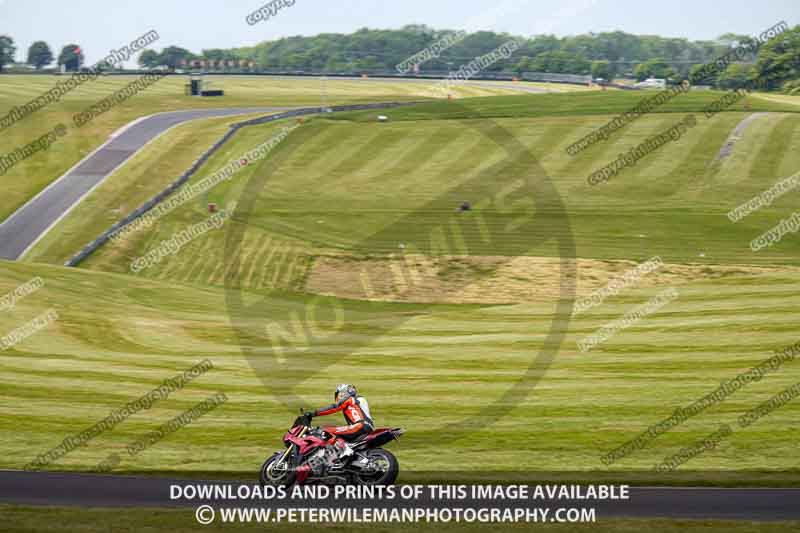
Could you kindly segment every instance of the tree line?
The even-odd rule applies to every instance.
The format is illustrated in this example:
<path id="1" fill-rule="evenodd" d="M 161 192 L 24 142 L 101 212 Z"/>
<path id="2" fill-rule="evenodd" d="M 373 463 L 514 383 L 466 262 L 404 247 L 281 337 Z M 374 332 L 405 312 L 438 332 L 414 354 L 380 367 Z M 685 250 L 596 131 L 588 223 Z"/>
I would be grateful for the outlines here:
<path id="1" fill-rule="evenodd" d="M 588 75 L 609 80 L 622 76 L 642 80 L 652 77 L 669 79 L 675 82 L 685 79 L 726 89 L 743 88 L 758 78 L 766 88 L 778 88 L 800 78 L 800 25 L 778 36 L 709 79 L 693 79 L 703 64 L 713 61 L 734 46 L 753 41 L 749 36 L 729 33 L 712 40 L 694 41 L 650 35 L 636 35 L 620 31 L 595 33 L 563 37 L 548 35 L 522 38 L 503 33 L 481 31 L 462 35 L 450 46 L 419 66 L 419 73 L 437 73 L 455 70 L 477 57 L 488 53 L 512 39 L 517 39 L 521 46 L 508 58 L 497 62 L 486 68 L 488 72 L 539 72 Z M 139 55 L 139 66 L 148 69 L 190 70 L 196 68 L 207 70 L 235 70 L 327 73 L 331 74 L 396 72 L 396 66 L 434 43 L 458 33 L 451 30 L 437 30 L 424 25 L 411 25 L 395 30 L 362 29 L 350 34 L 321 34 L 314 36 L 295 36 L 264 42 L 252 47 L 202 50 L 199 54 L 177 46 L 169 46 L 160 51 L 146 50 Z M 29 48 L 27 64 L 39 69 L 53 62 L 53 55 L 45 41 L 38 41 Z M 81 67 L 84 60 L 79 46 L 72 44 L 63 47 L 57 63 L 71 70 Z M 0 36 L 0 72 L 5 64 L 13 62 L 14 46 L 10 36 Z"/>
<path id="2" fill-rule="evenodd" d="M 24 64 L 39 70 L 52 64 L 56 59 L 49 45 L 44 41 L 36 41 L 29 46 L 26 60 Z M 83 64 L 84 60 L 84 56 L 79 45 L 75 44 L 66 44 L 62 49 L 58 56 L 57 61 L 58 66 L 64 65 L 67 70 L 74 71 L 79 69 Z M 13 39 L 7 35 L 0 35 L 0 72 L 3 72 L 6 66 L 16 64 L 15 57 L 17 49 Z"/>

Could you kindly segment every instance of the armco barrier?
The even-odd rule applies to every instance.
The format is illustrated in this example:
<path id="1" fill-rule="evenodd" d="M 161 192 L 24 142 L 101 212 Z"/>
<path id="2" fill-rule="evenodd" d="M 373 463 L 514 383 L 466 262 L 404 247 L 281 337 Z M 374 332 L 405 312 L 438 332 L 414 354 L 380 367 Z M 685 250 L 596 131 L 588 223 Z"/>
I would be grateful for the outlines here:
<path id="1" fill-rule="evenodd" d="M 375 109 L 384 109 L 417 104 L 425 102 L 391 102 L 389 103 L 361 104 L 340 106 L 309 108 L 298 109 L 257 118 L 232 124 L 227 132 L 192 164 L 191 167 L 165 189 L 146 202 L 102 234 L 64 264 L 69 267 L 75 267 L 108 241 L 113 234 L 134 221 L 149 211 L 172 194 L 188 181 L 190 177 L 242 127 L 257 125 L 279 120 L 306 115 L 333 112 L 342 112 Z"/>

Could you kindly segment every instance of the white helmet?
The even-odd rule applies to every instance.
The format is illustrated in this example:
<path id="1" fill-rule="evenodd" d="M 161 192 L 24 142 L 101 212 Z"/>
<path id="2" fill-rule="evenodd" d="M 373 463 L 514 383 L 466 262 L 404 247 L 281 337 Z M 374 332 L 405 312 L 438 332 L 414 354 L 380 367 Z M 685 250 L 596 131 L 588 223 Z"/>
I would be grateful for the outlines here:
<path id="1" fill-rule="evenodd" d="M 334 400 L 336 404 L 343 400 L 350 397 L 356 397 L 357 393 L 356 389 L 353 385 L 347 384 L 340 384 L 336 389 L 334 395 Z"/>

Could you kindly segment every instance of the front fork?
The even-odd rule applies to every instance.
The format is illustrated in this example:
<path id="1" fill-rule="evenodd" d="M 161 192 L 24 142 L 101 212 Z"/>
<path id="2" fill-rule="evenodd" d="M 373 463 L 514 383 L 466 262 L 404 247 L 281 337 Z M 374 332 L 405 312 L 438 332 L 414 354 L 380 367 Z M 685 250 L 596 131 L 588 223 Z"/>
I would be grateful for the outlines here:
<path id="1" fill-rule="evenodd" d="M 277 463 L 279 465 L 288 459 L 289 456 L 295 448 L 296 445 L 292 442 L 287 448 Z M 302 438 L 307 432 L 309 428 L 303 428 L 303 430 L 298 434 L 298 438 Z"/>

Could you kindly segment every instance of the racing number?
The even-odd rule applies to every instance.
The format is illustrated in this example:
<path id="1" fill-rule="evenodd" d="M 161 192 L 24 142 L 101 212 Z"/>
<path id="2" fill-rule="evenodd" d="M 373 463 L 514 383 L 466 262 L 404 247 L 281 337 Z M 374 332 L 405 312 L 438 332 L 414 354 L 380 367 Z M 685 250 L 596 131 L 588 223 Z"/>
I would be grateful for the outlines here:
<path id="1" fill-rule="evenodd" d="M 349 418 L 353 423 L 361 421 L 363 418 L 361 415 L 360 410 L 354 405 L 352 405 L 347 408 L 349 414 Z"/>

